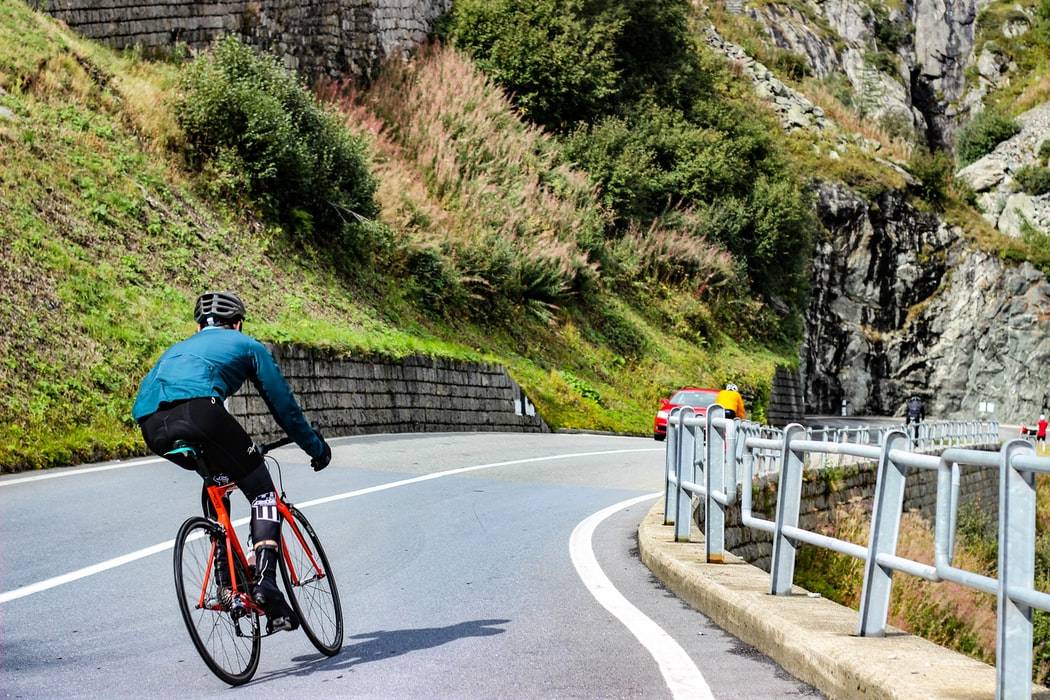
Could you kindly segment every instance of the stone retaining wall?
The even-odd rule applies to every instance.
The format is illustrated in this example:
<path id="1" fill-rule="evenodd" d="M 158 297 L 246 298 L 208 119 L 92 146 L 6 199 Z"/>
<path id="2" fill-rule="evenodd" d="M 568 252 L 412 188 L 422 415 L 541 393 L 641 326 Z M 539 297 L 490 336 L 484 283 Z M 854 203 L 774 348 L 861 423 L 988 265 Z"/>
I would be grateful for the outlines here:
<path id="1" fill-rule="evenodd" d="M 547 426 L 519 387 L 502 366 L 419 356 L 410 357 L 397 361 L 369 358 L 348 358 L 293 346 L 271 346 L 272 352 L 309 419 L 318 423 L 323 433 L 329 436 L 400 432 L 485 431 L 550 432 Z M 229 399 L 228 408 L 258 441 L 271 441 L 285 435 L 274 422 L 262 398 L 248 382 L 239 393 Z"/>
<path id="2" fill-rule="evenodd" d="M 403 53 L 424 41 L 436 22 L 451 6 L 450 0 L 29 0 L 31 5 L 60 19 L 79 33 L 118 48 L 137 46 L 160 52 L 180 44 L 199 50 L 225 34 L 239 35 L 246 43 L 277 53 L 288 67 L 310 78 L 371 77 L 382 59 Z"/>
<path id="3" fill-rule="evenodd" d="M 782 427 L 795 422 L 801 423 L 804 418 L 804 398 L 803 385 L 798 371 L 779 366 L 775 368 L 769 405 L 766 412 L 767 423 L 774 426 Z"/>
<path id="4" fill-rule="evenodd" d="M 877 467 L 876 463 L 866 462 L 806 472 L 802 490 L 799 524 L 802 529 L 815 530 L 828 523 L 838 506 L 864 509 L 869 514 L 876 483 Z M 727 510 L 725 534 L 726 550 L 768 572 L 772 551 L 772 534 L 742 526 L 740 509 L 738 505 Z M 999 470 L 963 467 L 960 482 L 960 503 L 971 503 L 997 518 L 999 490 Z M 935 510 L 937 473 L 931 470 L 909 470 L 906 479 L 904 509 L 917 511 L 932 522 Z M 753 490 L 753 515 L 773 521 L 777 494 L 778 474 L 755 478 Z M 702 525 L 704 514 L 703 502 L 694 498 L 694 522 Z"/>

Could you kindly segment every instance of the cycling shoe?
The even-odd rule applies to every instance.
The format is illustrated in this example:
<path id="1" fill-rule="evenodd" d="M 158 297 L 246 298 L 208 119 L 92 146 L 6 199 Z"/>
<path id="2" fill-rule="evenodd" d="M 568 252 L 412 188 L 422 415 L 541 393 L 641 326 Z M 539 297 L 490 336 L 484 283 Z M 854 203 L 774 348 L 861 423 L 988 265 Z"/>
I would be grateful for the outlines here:
<path id="1" fill-rule="evenodd" d="M 276 586 L 264 580 L 255 586 L 253 593 L 253 601 L 266 612 L 267 620 L 267 632 L 282 631 L 292 631 L 299 627 L 298 617 L 285 600 L 284 596 Z"/>

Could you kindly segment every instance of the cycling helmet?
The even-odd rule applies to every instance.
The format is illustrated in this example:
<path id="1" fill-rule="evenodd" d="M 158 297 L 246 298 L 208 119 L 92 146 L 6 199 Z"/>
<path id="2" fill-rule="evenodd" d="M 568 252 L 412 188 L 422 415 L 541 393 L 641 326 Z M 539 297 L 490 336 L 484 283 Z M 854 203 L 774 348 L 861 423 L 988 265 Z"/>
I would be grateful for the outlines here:
<path id="1" fill-rule="evenodd" d="M 737 385 L 736 385 L 732 383 L 727 383 L 726 386 L 726 390 L 731 391 L 737 391 L 738 389 Z"/>
<path id="2" fill-rule="evenodd" d="M 223 292 L 209 291 L 199 296 L 195 305 L 194 314 L 196 322 L 203 326 L 232 325 L 244 319 L 245 313 L 245 308 L 238 296 L 231 292 Z"/>

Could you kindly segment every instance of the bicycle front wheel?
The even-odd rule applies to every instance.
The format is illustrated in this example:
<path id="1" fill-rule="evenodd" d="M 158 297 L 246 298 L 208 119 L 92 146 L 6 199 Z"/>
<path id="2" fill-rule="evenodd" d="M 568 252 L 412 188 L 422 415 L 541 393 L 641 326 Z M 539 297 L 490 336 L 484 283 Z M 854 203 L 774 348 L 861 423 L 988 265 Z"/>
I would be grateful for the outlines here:
<path id="1" fill-rule="evenodd" d="M 316 648 L 325 655 L 332 656 L 339 652 L 343 639 L 343 623 L 340 599 L 330 564 L 316 534 L 301 511 L 289 506 L 295 522 L 287 522 L 282 538 L 282 555 L 279 560 L 282 578 L 292 606 L 299 618 L 304 632 Z"/>
<path id="2" fill-rule="evenodd" d="M 257 614 L 244 611 L 229 611 L 222 603 L 219 588 L 215 581 L 215 553 L 225 537 L 221 528 L 212 521 L 198 517 L 187 520 L 180 529 L 175 541 L 174 558 L 174 571 L 177 597 L 182 616 L 196 649 L 211 671 L 230 685 L 241 685 L 252 678 L 259 663 L 261 648 L 261 632 Z M 235 564 L 240 582 L 246 582 L 247 578 L 235 557 Z"/>

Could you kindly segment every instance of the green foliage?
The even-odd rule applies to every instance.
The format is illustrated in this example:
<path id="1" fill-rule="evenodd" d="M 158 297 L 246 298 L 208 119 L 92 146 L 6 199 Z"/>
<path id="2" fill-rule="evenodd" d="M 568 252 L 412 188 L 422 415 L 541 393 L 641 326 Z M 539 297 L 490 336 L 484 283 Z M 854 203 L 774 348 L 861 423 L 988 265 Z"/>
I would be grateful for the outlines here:
<path id="1" fill-rule="evenodd" d="M 864 57 L 867 62 L 879 71 L 896 79 L 899 79 L 899 72 L 897 58 L 895 54 L 889 51 L 881 50 L 867 52 Z"/>
<path id="2" fill-rule="evenodd" d="M 368 170 L 362 142 L 353 136 L 307 92 L 295 76 L 283 68 L 275 57 L 259 53 L 230 36 L 196 59 L 184 73 L 175 112 L 184 131 L 191 161 L 203 166 L 209 179 L 234 193 L 242 186 L 303 238 L 324 243 L 354 243 L 360 232 L 351 231 L 361 219 L 375 217 L 377 210 L 373 197 L 375 182 Z"/>
<path id="3" fill-rule="evenodd" d="M 953 175 L 953 165 L 949 156 L 941 151 L 932 152 L 925 148 L 914 148 L 913 154 L 906 169 L 917 179 L 916 191 L 918 195 L 927 201 L 935 205 L 943 204 L 948 196 L 949 190 Z"/>
<path id="4" fill-rule="evenodd" d="M 774 48 L 768 51 L 770 60 L 766 66 L 791 80 L 800 81 L 812 73 L 808 57 L 800 53 L 786 49 Z"/>
<path id="5" fill-rule="evenodd" d="M 767 132 L 728 104 L 697 105 L 705 109 L 702 117 L 690 119 L 684 112 L 647 102 L 639 105 L 625 117 L 608 117 L 591 128 L 579 128 L 566 143 L 566 154 L 585 168 L 599 185 L 605 202 L 618 216 L 617 222 L 622 225 L 631 220 L 650 221 L 678 204 L 706 202 L 720 195 L 746 196 L 755 173 L 771 165 L 767 161 L 772 146 Z"/>
<path id="6" fill-rule="evenodd" d="M 454 43 L 471 54 L 483 70 L 513 95 L 517 105 L 528 119 L 552 128 L 562 128 L 578 120 L 592 118 L 605 110 L 605 106 L 619 91 L 620 75 L 614 60 L 615 36 L 623 27 L 617 22 L 589 22 L 580 2 L 571 2 L 568 9 L 560 0 L 462 0 L 455 4 L 447 24 L 447 32 Z"/>
<path id="7" fill-rule="evenodd" d="M 1020 131 L 1020 127 L 1014 120 L 991 108 L 986 108 L 977 114 L 974 118 L 960 129 L 956 138 L 956 156 L 960 165 L 965 166 L 979 159 L 990 152 L 1001 142 L 1015 135 Z"/>
<path id="8" fill-rule="evenodd" d="M 587 382 L 571 372 L 563 370 L 559 372 L 561 378 L 581 396 L 586 399 L 592 401 L 600 406 L 604 405 L 600 392 Z"/>
<path id="9" fill-rule="evenodd" d="M 1043 165 L 1047 165 L 1050 160 L 1050 139 L 1045 139 L 1040 145 L 1038 152 L 1038 157 Z"/>
<path id="10" fill-rule="evenodd" d="M 1018 188 L 1025 193 L 1032 195 L 1040 195 L 1050 192 L 1050 168 L 1042 165 L 1028 164 L 1018 169 L 1014 175 L 1014 180 Z"/>
<path id="11" fill-rule="evenodd" d="M 556 130 L 568 129 L 574 124 L 618 111 L 621 106 L 650 94 L 663 103 L 684 107 L 709 84 L 701 70 L 687 27 L 688 4 L 679 0 L 464 0 L 455 4 L 446 26 L 447 37 L 468 52 L 488 74 L 513 96 L 516 104 L 530 120 Z"/>
<path id="12" fill-rule="evenodd" d="M 610 346 L 621 356 L 631 359 L 636 359 L 644 355 L 649 345 L 646 337 L 639 328 L 620 311 L 610 304 L 598 310 L 598 324 L 600 332 Z"/>
<path id="13" fill-rule="evenodd" d="M 890 18 L 888 9 L 882 4 L 873 4 L 875 37 L 879 46 L 889 52 L 894 53 L 901 47 L 908 44 L 914 31 L 914 27 L 906 20 L 894 20 Z"/>

